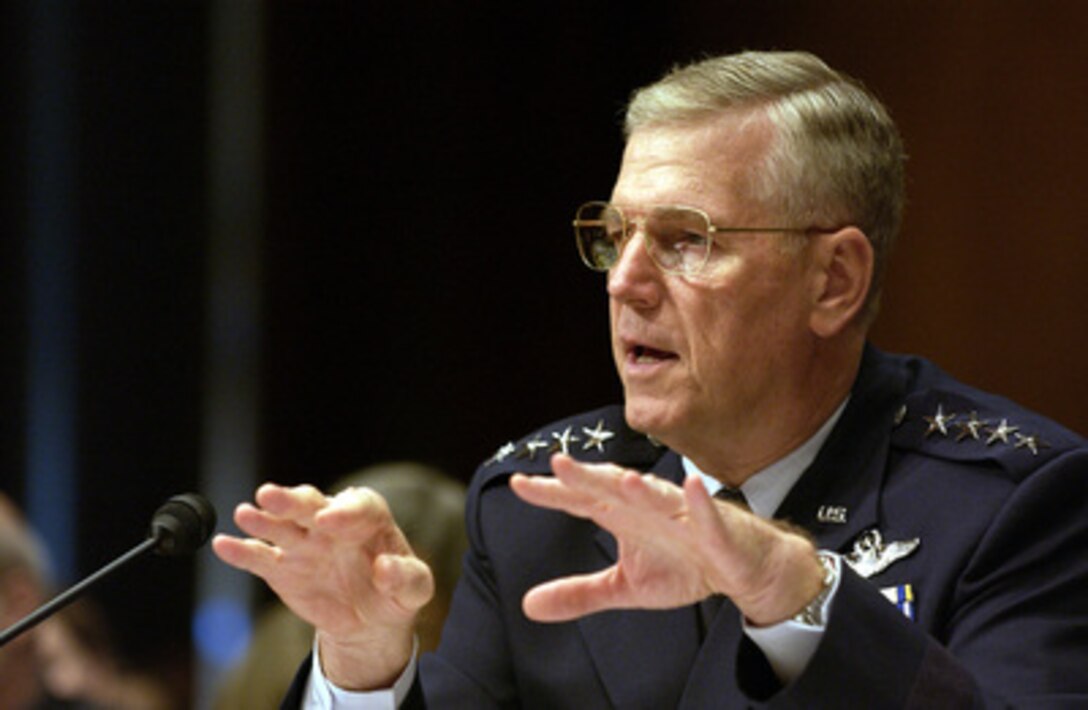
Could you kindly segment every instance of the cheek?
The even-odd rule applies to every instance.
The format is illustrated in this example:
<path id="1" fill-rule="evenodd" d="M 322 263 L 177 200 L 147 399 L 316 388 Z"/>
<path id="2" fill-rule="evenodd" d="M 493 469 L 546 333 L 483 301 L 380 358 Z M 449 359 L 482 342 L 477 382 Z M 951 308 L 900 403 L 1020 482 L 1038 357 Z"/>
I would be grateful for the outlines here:
<path id="1" fill-rule="evenodd" d="M 618 307 L 614 300 L 609 300 L 609 330 L 610 340 L 614 354 L 617 349 L 617 344 L 616 331 L 618 316 Z"/>
<path id="2" fill-rule="evenodd" d="M 623 381 L 624 375 L 624 363 L 626 356 L 626 352 L 622 344 L 617 336 L 617 325 L 619 317 L 619 307 L 614 302 L 610 302 L 609 309 L 609 344 L 614 368 L 621 381 Z"/>
<path id="3" fill-rule="evenodd" d="M 704 385 L 712 384 L 730 376 L 729 371 L 733 369 L 738 344 L 744 340 L 745 334 L 735 319 L 735 313 L 724 302 L 716 308 L 707 308 L 697 312 L 691 312 L 691 317 L 685 320 L 684 327 L 687 334 L 688 366 L 694 379 Z"/>
<path id="4" fill-rule="evenodd" d="M 689 315 L 684 324 L 688 336 L 690 368 L 695 379 L 707 385 L 720 385 L 723 381 L 742 386 L 746 373 L 756 373 L 764 365 L 774 361 L 784 344 L 784 333 L 791 328 L 792 317 L 781 308 L 781 288 L 765 281 L 761 283 L 737 283 L 735 288 L 720 291 L 715 298 L 687 311 Z"/>

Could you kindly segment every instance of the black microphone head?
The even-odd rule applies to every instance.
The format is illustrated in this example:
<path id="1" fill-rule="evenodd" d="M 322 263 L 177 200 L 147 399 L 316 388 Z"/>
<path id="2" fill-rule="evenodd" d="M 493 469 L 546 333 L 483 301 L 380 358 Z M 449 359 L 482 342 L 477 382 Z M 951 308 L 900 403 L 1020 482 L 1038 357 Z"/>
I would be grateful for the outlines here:
<path id="1" fill-rule="evenodd" d="M 173 496 L 155 512 L 151 525 L 150 536 L 158 541 L 156 552 L 163 555 L 179 555 L 192 553 L 206 542 L 215 528 L 217 518 L 215 509 L 205 497 L 195 493 L 187 493 Z"/>

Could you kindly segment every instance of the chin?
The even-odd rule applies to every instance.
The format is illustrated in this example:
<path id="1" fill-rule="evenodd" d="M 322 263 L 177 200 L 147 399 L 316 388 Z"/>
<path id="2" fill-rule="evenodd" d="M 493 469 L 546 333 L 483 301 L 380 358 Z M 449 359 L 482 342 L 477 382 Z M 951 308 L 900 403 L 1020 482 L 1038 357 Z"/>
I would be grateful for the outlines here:
<path id="1" fill-rule="evenodd" d="M 656 399 L 645 397 L 628 397 L 625 401 L 625 418 L 629 426 L 636 431 L 650 436 L 663 442 L 675 425 L 675 419 L 674 414 L 666 404 Z"/>

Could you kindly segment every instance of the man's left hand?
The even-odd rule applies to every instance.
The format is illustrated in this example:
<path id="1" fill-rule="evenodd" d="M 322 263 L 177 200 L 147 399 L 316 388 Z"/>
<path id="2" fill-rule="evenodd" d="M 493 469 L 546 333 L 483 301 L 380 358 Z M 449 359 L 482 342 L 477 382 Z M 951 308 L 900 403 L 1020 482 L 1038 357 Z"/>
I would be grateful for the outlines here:
<path id="1" fill-rule="evenodd" d="M 682 487 L 657 477 L 608 464 L 587 464 L 558 453 L 551 459 L 555 477 L 516 474 L 511 481 L 512 490 L 526 502 L 591 520 L 616 536 L 619 552 L 617 563 L 601 571 L 553 580 L 529 590 L 522 603 L 527 617 L 539 621 L 565 621 L 606 609 L 639 608 L 662 609 L 693 604 L 716 592 L 730 597 L 752 625 L 764 626 L 784 621 L 800 611 L 820 590 L 824 574 L 811 542 L 802 535 L 762 519 L 736 505 L 712 499 L 697 476 L 688 477 Z"/>

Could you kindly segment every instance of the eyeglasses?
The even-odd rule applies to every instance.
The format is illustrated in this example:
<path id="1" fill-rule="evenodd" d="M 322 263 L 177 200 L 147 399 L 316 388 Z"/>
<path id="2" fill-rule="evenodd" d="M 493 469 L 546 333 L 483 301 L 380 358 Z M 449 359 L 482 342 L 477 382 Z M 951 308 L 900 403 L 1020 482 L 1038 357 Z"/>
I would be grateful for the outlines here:
<path id="1" fill-rule="evenodd" d="M 606 272 L 618 261 L 623 248 L 640 222 L 647 251 L 655 264 L 665 273 L 689 277 L 704 275 L 710 262 L 715 233 L 794 233 L 805 234 L 814 230 L 783 227 L 722 227 L 713 225 L 708 214 L 694 207 L 662 205 L 651 206 L 644 216 L 628 218 L 619 207 L 603 201 L 592 201 L 579 206 L 573 223 L 578 250 L 583 262 L 592 270 Z"/>

